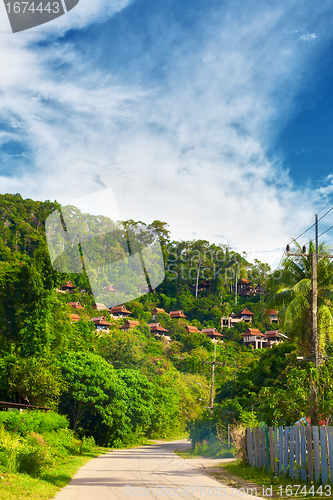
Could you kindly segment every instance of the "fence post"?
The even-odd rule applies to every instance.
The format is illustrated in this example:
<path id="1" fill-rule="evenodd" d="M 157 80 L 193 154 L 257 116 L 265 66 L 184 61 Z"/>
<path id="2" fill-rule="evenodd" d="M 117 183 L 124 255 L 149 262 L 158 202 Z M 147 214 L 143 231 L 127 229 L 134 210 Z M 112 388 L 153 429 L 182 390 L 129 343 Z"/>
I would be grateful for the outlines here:
<path id="1" fill-rule="evenodd" d="M 267 427 L 265 427 L 265 444 L 266 462 L 266 470 L 269 471 L 270 467 L 270 449 L 269 436 L 269 432 Z"/>
<path id="2" fill-rule="evenodd" d="M 330 427 L 327 427 L 328 441 L 328 447 L 329 459 L 330 477 L 330 481 L 333 482 L 333 428 L 332 426 L 328 426 Z"/>
<path id="3" fill-rule="evenodd" d="M 283 473 L 283 434 L 283 426 L 279 427 L 279 474 L 280 476 L 282 472 Z"/>
<path id="4" fill-rule="evenodd" d="M 320 435 L 321 457 L 321 461 L 322 481 L 325 485 L 328 481 L 328 474 L 327 453 L 327 444 L 326 427 L 324 426 L 320 426 Z"/>
<path id="5" fill-rule="evenodd" d="M 305 428 L 302 426 L 300 430 L 301 432 L 301 477 L 305 482 L 307 479 L 306 460 L 306 447 L 305 432 Z"/>
<path id="6" fill-rule="evenodd" d="M 312 428 L 309 426 L 306 427 L 307 442 L 308 462 L 308 478 L 309 480 L 313 480 L 313 457 L 312 438 Z"/>
<path id="7" fill-rule="evenodd" d="M 278 473 L 278 429 L 279 428 L 275 427 L 274 432 L 274 467 L 275 475 L 279 474 Z"/>
<path id="8" fill-rule="evenodd" d="M 295 463 L 296 461 L 295 468 L 295 478 L 298 479 L 300 475 L 300 430 L 299 426 L 294 426 L 295 440 Z"/>
<path id="9" fill-rule="evenodd" d="M 320 475 L 320 465 L 319 444 L 319 435 L 318 426 L 314 426 L 312 427 L 313 437 L 314 457 L 315 480 L 317 482 L 319 481 Z"/>
<path id="10" fill-rule="evenodd" d="M 274 450 L 273 431 L 273 427 L 269 427 L 269 441 L 270 459 L 270 467 L 271 471 L 274 471 Z"/>
<path id="11" fill-rule="evenodd" d="M 253 434 L 254 452 L 254 458 L 255 466 L 258 467 L 258 457 L 257 440 L 256 429 L 254 426 L 253 430 Z"/>
<path id="12" fill-rule="evenodd" d="M 265 430 L 262 426 L 260 429 L 261 444 L 262 458 L 262 462 L 261 467 L 264 468 L 265 468 L 266 462 L 266 447 L 265 434 Z"/>
<path id="13" fill-rule="evenodd" d="M 248 460 L 251 466 L 254 466 L 253 453 L 253 447 L 252 434 L 252 430 L 251 428 L 247 428 L 246 430 L 247 436 L 247 444 Z"/>
<path id="14" fill-rule="evenodd" d="M 286 476 L 288 473 L 288 453 L 289 431 L 290 427 L 285 427 L 284 430 L 284 448 L 283 467 L 283 472 Z"/>
<path id="15" fill-rule="evenodd" d="M 295 456 L 294 458 L 295 452 L 295 429 L 293 425 L 290 429 L 290 443 L 289 462 L 289 473 L 290 477 L 295 477 L 295 473 L 294 468 L 295 470 L 294 464 Z"/>

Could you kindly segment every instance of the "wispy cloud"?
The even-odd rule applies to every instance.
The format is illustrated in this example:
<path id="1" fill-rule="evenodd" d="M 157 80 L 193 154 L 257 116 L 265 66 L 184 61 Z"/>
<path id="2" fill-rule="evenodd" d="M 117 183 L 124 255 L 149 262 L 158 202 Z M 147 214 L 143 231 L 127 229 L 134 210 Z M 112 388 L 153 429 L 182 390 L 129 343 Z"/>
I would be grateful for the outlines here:
<path id="1" fill-rule="evenodd" d="M 276 248 L 311 220 L 314 195 L 310 190 L 304 194 L 291 180 L 278 154 L 273 159 L 266 154 L 281 128 L 289 119 L 295 97 L 304 84 L 304 74 L 310 75 L 312 62 L 326 46 L 328 37 L 319 43 L 302 45 L 285 34 L 305 21 L 296 14 L 298 2 L 294 0 L 289 7 L 262 3 L 260 10 L 255 2 L 234 2 L 210 11 L 191 29 L 179 22 L 161 27 L 165 13 L 156 6 L 153 16 L 148 7 L 145 12 L 150 43 L 146 44 L 141 40 L 148 34 L 124 33 L 127 48 L 111 45 L 107 25 L 101 24 L 100 33 L 91 39 L 91 50 L 81 50 L 79 30 L 76 38 L 64 37 L 70 28 L 79 29 L 103 21 L 130 4 L 125 1 L 82 2 L 69 14 L 58 19 L 50 32 L 0 37 L 0 87 L 0 108 L 4 125 L 3 145 L 19 137 L 28 154 L 23 156 L 19 168 L 1 177 L 1 191 L 21 192 L 26 197 L 57 199 L 64 203 L 99 189 L 103 185 L 113 188 L 123 218 L 146 220 L 162 219 L 169 223 L 175 237 L 192 239 L 195 232 L 201 238 L 220 240 L 223 234 L 237 247 L 249 251 L 270 250 L 273 261 L 277 257 Z M 314 25 L 332 21 L 321 14 L 330 7 L 324 2 L 310 21 Z M 109 62 L 121 51 L 128 58 L 109 70 Z M 97 64 L 95 58 L 98 51 L 103 51 L 102 63 Z M 129 58 L 136 49 L 135 63 Z"/>
<path id="2" fill-rule="evenodd" d="M 316 37 L 316 36 L 313 32 L 312 34 L 308 34 L 302 35 L 299 39 L 299 40 L 306 41 L 311 41 L 315 39 Z"/>

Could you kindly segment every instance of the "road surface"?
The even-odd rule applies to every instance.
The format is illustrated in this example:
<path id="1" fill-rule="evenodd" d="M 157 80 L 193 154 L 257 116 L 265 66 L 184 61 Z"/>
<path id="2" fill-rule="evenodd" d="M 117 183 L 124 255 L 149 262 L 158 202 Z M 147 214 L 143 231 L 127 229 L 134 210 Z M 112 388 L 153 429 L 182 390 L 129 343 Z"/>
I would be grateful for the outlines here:
<path id="1" fill-rule="evenodd" d="M 189 499 L 193 498 L 198 500 L 215 499 L 234 500 L 239 499 L 256 500 L 255 491 L 237 490 L 222 484 L 204 473 L 198 460 L 184 460 L 174 453 L 175 449 L 187 449 L 190 445 L 186 440 L 182 440 L 123 450 L 115 450 L 92 460 L 80 469 L 66 488 L 56 495 L 56 500 L 118 500 L 144 498 L 165 500 L 169 498 L 178 499 L 182 498 Z"/>

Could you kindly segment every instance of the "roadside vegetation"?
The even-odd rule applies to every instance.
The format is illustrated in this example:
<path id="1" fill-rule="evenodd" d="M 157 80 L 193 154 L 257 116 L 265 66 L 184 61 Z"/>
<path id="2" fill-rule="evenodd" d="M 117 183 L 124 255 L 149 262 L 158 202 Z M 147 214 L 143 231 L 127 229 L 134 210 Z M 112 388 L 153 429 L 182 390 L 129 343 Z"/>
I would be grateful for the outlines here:
<path id="1" fill-rule="evenodd" d="M 36 499 L 45 500 L 53 497 L 55 493 L 67 484 L 78 469 L 92 458 L 100 455 L 108 450 L 96 446 L 93 437 L 78 439 L 69 428 L 69 423 L 66 417 L 53 412 L 48 413 L 35 411 L 31 412 L 7 411 L 9 412 L 0 412 L 0 500 Z"/>
<path id="2" fill-rule="evenodd" d="M 216 245 L 204 240 L 188 241 L 171 241 L 167 223 L 155 221 L 149 224 L 159 235 L 165 263 L 165 280 L 153 292 L 124 304 L 131 313 L 127 319 L 138 321 L 137 325 L 126 332 L 118 328 L 127 320 L 112 318 L 108 309 L 96 311 L 87 274 L 59 273 L 51 265 L 45 237 L 45 220 L 57 206 L 57 202 L 24 200 L 19 194 L 0 196 L 0 400 L 50 408 L 59 418 L 57 429 L 27 428 L 29 418 L 17 430 L 12 424 L 21 412 L 0 411 L 1 441 L 0 466 L 4 472 L 3 484 L 16 474 L 28 481 L 42 481 L 51 470 L 77 463 L 99 451 L 94 445 L 117 448 L 144 443 L 149 439 L 165 439 L 188 434 L 193 444 L 192 454 L 221 456 L 234 450 L 226 450 L 227 426 L 291 425 L 304 416 L 309 416 L 309 408 L 313 403 L 309 389 L 310 379 L 317 389 L 316 408 L 311 411 L 328 425 L 332 419 L 333 397 L 333 353 L 331 334 L 333 323 L 333 262 L 322 260 L 318 268 L 320 350 L 328 358 L 316 369 L 311 362 L 298 360 L 299 355 L 307 356 L 310 343 L 310 257 L 284 260 L 279 273 L 272 273 L 268 265 L 257 261 L 249 264 L 244 253 L 233 252 L 227 245 Z M 200 330 L 214 327 L 221 333 L 221 318 L 242 311 L 246 306 L 253 314 L 251 327 L 263 331 L 275 329 L 265 311 L 273 306 L 279 310 L 279 330 L 293 339 L 268 349 L 254 350 L 244 345 L 242 335 L 250 325 L 241 321 L 232 328 L 223 328 L 223 339 L 216 346 L 215 397 L 213 418 L 209 412 L 211 368 L 202 361 L 213 361 L 214 343 Z M 236 271 L 238 280 L 248 280 L 258 292 L 248 298 L 235 295 Z M 153 335 L 148 325 L 156 321 L 165 329 L 170 340 Z M 103 316 L 110 325 L 109 331 L 97 331 L 91 317 Z M 73 293 L 60 293 L 60 287 L 69 280 L 74 285 Z M 103 261 L 103 248 L 92 248 L 96 262 Z M 185 318 L 170 318 L 169 311 L 183 311 Z M 83 309 L 73 309 L 68 302 L 79 302 Z M 127 228 L 136 228 L 136 221 L 126 221 Z M 153 318 L 152 311 L 156 308 L 165 309 Z M 200 332 L 188 332 L 188 326 L 196 327 Z M 73 313 L 77 315 L 78 322 L 71 319 Z M 324 245 L 320 251 L 330 253 Z M 70 448 L 62 447 L 66 440 Z"/>

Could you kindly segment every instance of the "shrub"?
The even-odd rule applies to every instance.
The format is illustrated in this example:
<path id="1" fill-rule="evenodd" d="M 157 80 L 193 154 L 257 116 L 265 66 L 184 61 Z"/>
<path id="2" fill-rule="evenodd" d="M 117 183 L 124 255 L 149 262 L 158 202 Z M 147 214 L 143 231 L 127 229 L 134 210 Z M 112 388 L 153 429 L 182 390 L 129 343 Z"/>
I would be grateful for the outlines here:
<path id="1" fill-rule="evenodd" d="M 60 415 L 52 411 L 48 412 L 38 411 L 28 411 L 24 412 L 16 411 L 0 411 L 0 426 L 2 423 L 8 431 L 15 431 L 22 435 L 26 435 L 32 432 L 41 433 L 54 431 L 62 429 L 68 428 L 68 420 L 66 416 Z"/>

